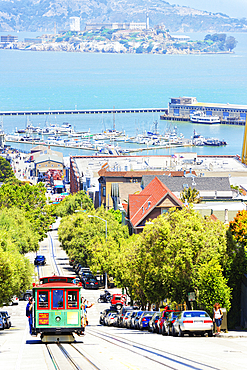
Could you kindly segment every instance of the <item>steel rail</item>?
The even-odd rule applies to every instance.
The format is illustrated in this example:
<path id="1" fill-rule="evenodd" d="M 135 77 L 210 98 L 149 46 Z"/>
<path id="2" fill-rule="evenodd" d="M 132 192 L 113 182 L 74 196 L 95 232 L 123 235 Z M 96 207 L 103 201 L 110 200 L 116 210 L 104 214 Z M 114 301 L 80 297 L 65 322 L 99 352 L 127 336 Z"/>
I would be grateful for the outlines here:
<path id="1" fill-rule="evenodd" d="M 221 370 L 218 368 L 205 364 L 200 363 L 200 362 L 185 358 L 181 356 L 162 350 L 149 346 L 144 346 L 139 343 L 130 340 L 126 341 L 120 337 L 106 334 L 92 329 L 87 328 L 87 334 L 95 336 L 103 340 L 134 353 L 146 358 L 156 363 L 158 363 L 168 368 L 174 370 L 178 369 L 153 358 L 148 355 L 155 355 L 160 358 L 173 362 L 179 366 L 183 366 L 189 369 L 196 370 L 202 370 L 202 366 L 208 369 L 213 370 Z M 134 348 L 142 351 L 147 354 L 142 354 L 134 350 Z M 130 348 L 126 348 L 129 346 Z M 191 364 L 187 363 L 190 362 Z"/>
<path id="2" fill-rule="evenodd" d="M 61 352 L 73 369 L 78 370 L 83 370 L 81 366 L 77 363 L 61 343 L 54 343 Z M 48 352 L 54 366 L 55 370 L 62 370 L 64 369 L 69 370 L 68 368 L 68 364 L 64 364 L 61 358 L 60 357 L 60 362 L 62 361 L 62 365 L 59 365 L 59 359 L 56 359 L 56 354 L 55 356 L 54 352 L 49 344 L 46 344 L 46 348 Z M 99 370 L 101 369 L 98 367 L 84 354 L 81 351 L 71 344 L 69 345 L 74 348 L 94 369 Z"/>
<path id="3" fill-rule="evenodd" d="M 100 370 L 100 368 L 96 365 L 83 353 L 79 349 L 75 347 L 75 345 L 71 343 L 70 346 L 72 347 L 84 357 L 95 369 Z"/>

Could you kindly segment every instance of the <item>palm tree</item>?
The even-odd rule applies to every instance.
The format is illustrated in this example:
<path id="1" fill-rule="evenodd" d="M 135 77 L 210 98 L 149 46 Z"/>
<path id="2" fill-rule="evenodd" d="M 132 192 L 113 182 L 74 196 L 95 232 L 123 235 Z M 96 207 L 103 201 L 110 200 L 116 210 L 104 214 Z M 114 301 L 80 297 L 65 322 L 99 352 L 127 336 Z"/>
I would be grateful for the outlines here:
<path id="1" fill-rule="evenodd" d="M 199 195 L 199 191 L 194 188 L 188 187 L 190 188 L 184 188 L 184 189 L 180 194 L 180 198 L 184 204 L 187 200 L 188 203 L 200 203 L 202 199 Z"/>

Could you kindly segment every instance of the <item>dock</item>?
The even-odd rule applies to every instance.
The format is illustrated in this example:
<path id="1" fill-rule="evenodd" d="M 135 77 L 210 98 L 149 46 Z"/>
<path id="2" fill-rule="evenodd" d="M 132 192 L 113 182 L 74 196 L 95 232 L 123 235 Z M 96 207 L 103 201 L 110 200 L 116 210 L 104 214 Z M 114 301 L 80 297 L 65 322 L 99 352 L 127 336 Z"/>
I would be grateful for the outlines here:
<path id="1" fill-rule="evenodd" d="M 115 114 L 120 113 L 118 114 L 131 113 L 168 113 L 168 108 L 129 108 L 123 109 L 125 108 L 118 109 L 112 108 L 114 109 L 92 109 L 82 110 L 78 109 L 70 110 L 38 110 L 16 111 L 0 111 L 0 116 L 25 116 L 54 115 L 70 115 L 91 114 Z"/>

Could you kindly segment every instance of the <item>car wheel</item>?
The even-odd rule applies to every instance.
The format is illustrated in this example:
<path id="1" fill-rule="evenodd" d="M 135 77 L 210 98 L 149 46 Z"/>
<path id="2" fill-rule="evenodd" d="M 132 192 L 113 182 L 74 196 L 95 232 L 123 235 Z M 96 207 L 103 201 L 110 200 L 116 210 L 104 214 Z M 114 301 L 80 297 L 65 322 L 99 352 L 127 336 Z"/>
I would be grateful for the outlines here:
<path id="1" fill-rule="evenodd" d="M 174 337 L 178 335 L 178 333 L 176 333 L 174 327 L 172 327 L 172 334 Z"/>
<path id="2" fill-rule="evenodd" d="M 24 300 L 27 301 L 28 301 L 31 296 L 31 294 L 30 293 L 26 293 L 25 295 L 24 293 Z"/>
<path id="3" fill-rule="evenodd" d="M 189 332 L 189 337 L 192 337 L 193 335 L 193 333 L 191 332 Z"/>
<path id="4" fill-rule="evenodd" d="M 209 331 L 208 333 L 208 337 L 212 337 L 213 335 L 213 331 Z"/>
<path id="5" fill-rule="evenodd" d="M 184 336 L 184 332 L 180 330 L 182 329 L 180 328 L 179 327 L 179 331 L 178 335 L 179 337 L 183 337 Z"/>
<path id="6" fill-rule="evenodd" d="M 120 304 L 116 305 L 117 310 L 120 310 L 122 307 L 122 305 L 118 305 Z"/>

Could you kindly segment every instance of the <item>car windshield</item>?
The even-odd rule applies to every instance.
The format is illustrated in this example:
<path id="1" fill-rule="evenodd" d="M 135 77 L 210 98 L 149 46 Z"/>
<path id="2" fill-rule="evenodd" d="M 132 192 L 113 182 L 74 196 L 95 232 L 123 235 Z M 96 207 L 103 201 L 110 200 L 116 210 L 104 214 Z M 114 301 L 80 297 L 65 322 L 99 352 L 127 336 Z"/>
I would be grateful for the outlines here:
<path id="1" fill-rule="evenodd" d="M 152 317 L 153 316 L 153 312 L 145 312 L 143 316 L 148 317 Z"/>
<path id="2" fill-rule="evenodd" d="M 189 312 L 184 312 L 184 315 L 182 316 L 187 317 L 192 317 L 190 318 L 199 317 L 209 317 L 209 315 L 204 311 L 191 311 Z"/>

